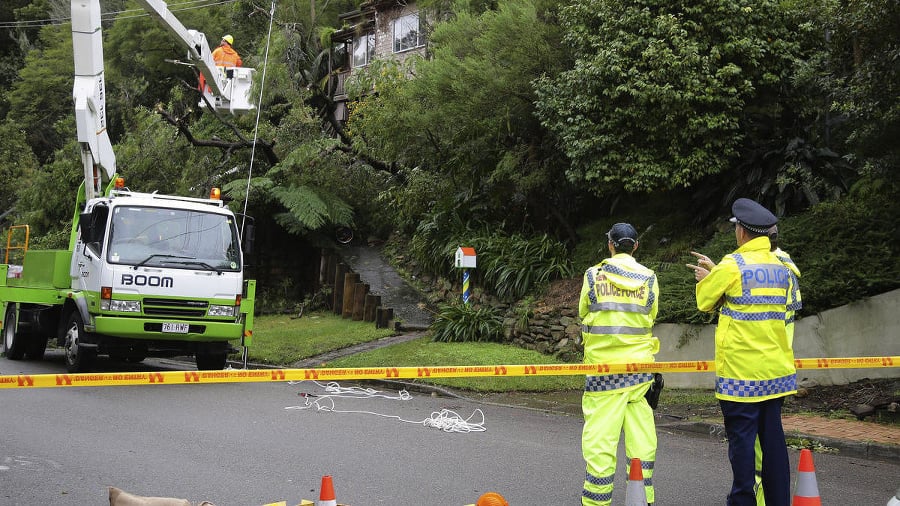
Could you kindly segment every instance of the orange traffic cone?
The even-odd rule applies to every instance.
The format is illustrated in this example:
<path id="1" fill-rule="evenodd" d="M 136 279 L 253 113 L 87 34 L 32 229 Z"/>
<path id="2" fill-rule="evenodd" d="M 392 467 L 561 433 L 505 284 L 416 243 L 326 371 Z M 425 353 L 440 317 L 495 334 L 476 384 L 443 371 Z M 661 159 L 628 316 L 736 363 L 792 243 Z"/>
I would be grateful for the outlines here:
<path id="1" fill-rule="evenodd" d="M 316 502 L 316 506 L 337 506 L 337 504 L 333 487 L 333 483 L 332 476 L 328 475 L 322 476 L 322 482 L 319 501 Z"/>
<path id="2" fill-rule="evenodd" d="M 810 449 L 803 449 L 800 454 L 800 458 L 798 470 L 798 474 L 792 506 L 821 506 L 821 500 L 818 489 L 812 455 Z"/>
<path id="3" fill-rule="evenodd" d="M 503 496 L 498 493 L 494 492 L 487 492 L 479 497 L 475 505 L 476 506 L 509 506 L 509 504 Z"/>
<path id="4" fill-rule="evenodd" d="M 630 463 L 630 469 L 628 482 L 626 488 L 626 493 L 625 506 L 648 506 L 644 485 L 643 473 L 640 459 L 634 457 Z"/>

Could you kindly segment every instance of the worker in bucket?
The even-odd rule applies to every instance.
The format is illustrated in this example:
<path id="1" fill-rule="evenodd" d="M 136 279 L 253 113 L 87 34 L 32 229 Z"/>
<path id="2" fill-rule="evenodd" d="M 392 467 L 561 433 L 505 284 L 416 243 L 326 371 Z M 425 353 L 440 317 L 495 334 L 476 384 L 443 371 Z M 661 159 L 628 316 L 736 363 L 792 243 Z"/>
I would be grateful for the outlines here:
<path id="1" fill-rule="evenodd" d="M 242 59 L 235 49 L 233 48 L 234 40 L 233 36 L 225 34 L 222 38 L 218 47 L 212 51 L 212 56 L 214 61 L 217 66 L 226 67 L 242 67 Z"/>
<path id="2" fill-rule="evenodd" d="M 227 69 L 242 66 L 242 60 L 240 56 L 233 47 L 234 39 L 232 35 L 226 34 L 222 38 L 218 47 L 213 50 L 211 54 L 215 64 L 223 76 L 230 79 L 232 77 L 232 71 Z M 210 89 L 202 72 L 199 77 L 199 90 L 209 93 Z"/>

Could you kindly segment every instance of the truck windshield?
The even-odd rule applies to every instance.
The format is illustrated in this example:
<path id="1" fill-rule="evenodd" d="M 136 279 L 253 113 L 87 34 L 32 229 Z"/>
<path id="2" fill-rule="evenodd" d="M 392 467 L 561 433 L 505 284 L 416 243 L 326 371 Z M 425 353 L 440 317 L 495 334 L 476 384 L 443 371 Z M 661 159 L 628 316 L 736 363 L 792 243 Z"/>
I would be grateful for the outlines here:
<path id="1" fill-rule="evenodd" d="M 114 209 L 108 241 L 107 260 L 111 263 L 215 271 L 239 271 L 241 267 L 240 249 L 233 216 L 189 210 L 135 206 L 119 206 Z"/>

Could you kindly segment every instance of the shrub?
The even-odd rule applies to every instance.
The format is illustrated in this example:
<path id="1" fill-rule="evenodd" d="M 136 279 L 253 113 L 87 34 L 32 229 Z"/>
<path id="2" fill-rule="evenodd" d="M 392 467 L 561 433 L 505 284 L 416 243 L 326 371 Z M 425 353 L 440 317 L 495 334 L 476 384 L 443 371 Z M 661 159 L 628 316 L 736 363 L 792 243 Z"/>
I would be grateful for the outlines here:
<path id="1" fill-rule="evenodd" d="M 471 271 L 473 282 L 488 292 L 504 300 L 516 300 L 536 291 L 552 280 L 571 276 L 573 271 L 568 252 L 563 244 L 546 234 L 529 238 L 515 233 L 510 235 L 500 231 L 472 230 L 465 227 L 454 217 L 432 215 L 432 219 L 421 222 L 415 235 L 410 241 L 408 250 L 411 257 L 424 272 L 436 277 L 454 278 L 458 276 L 453 267 L 453 259 L 458 246 L 470 246 L 475 248 L 477 255 L 477 268 Z M 442 230 L 440 223 L 447 225 Z"/>
<path id="2" fill-rule="evenodd" d="M 900 287 L 900 259 L 896 252 L 900 237 L 895 222 L 900 210 L 900 199 L 895 188 L 874 181 L 859 183 L 854 192 L 836 200 L 820 203 L 802 214 L 781 218 L 779 225 L 779 246 L 792 256 L 802 273 L 800 283 L 804 306 L 798 316 L 810 315 Z M 716 315 L 699 312 L 696 308 L 694 276 L 683 264 L 696 262 L 690 251 L 700 251 L 716 262 L 736 248 L 733 227 L 722 220 L 716 230 L 711 228 L 688 231 L 679 229 L 678 223 L 688 223 L 686 218 L 673 213 L 677 220 L 668 219 L 657 212 L 649 212 L 641 215 L 634 212 L 585 225 L 578 230 L 584 240 L 576 246 L 574 256 L 580 269 L 596 263 L 607 256 L 605 231 L 613 221 L 632 221 L 642 234 L 640 247 L 636 255 L 638 261 L 656 271 L 660 288 L 660 308 L 657 321 L 680 323 L 712 323 Z"/>
<path id="3" fill-rule="evenodd" d="M 495 234 L 487 237 L 478 237 L 473 241 L 478 257 L 478 274 L 484 285 L 501 299 L 516 300 L 547 284 L 552 280 L 573 275 L 572 263 L 568 260 L 568 253 L 562 244 L 546 235 L 530 238 L 514 235 L 507 236 Z"/>
<path id="4" fill-rule="evenodd" d="M 896 197 L 868 193 L 864 196 L 852 196 L 820 204 L 804 214 L 787 220 L 780 226 L 779 245 L 792 256 L 802 273 L 800 281 L 804 306 L 800 315 L 810 315 L 866 297 L 879 294 L 900 287 L 900 258 L 897 254 L 898 234 L 896 219 L 900 206 Z"/>
<path id="5" fill-rule="evenodd" d="M 490 307 L 476 307 L 472 305 L 459 303 L 441 305 L 430 328 L 433 333 L 432 340 L 436 342 L 501 341 L 503 336 L 503 316 L 497 309 Z"/>
<path id="6" fill-rule="evenodd" d="M 880 193 L 868 191 L 865 196 L 846 196 L 838 200 L 821 203 L 802 214 L 781 219 L 779 225 L 779 246 L 790 254 L 801 271 L 800 285 L 803 299 L 803 308 L 798 316 L 810 315 L 900 287 L 900 258 L 897 254 L 898 234 L 895 223 L 900 207 L 900 200 L 885 191 Z M 710 323 L 715 316 L 698 312 L 694 304 L 694 277 L 680 264 L 696 262 L 685 250 L 682 262 L 670 266 L 652 259 L 644 264 L 656 270 L 661 288 L 659 322 Z M 716 262 L 736 248 L 733 230 L 729 227 L 718 232 L 706 244 L 696 247 Z"/>

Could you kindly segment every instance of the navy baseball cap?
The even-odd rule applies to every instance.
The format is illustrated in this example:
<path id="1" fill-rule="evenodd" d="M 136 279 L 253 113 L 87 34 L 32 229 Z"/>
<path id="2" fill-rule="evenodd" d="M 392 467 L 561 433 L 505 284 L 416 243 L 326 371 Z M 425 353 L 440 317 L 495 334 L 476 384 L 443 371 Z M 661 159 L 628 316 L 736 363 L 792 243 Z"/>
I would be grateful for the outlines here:
<path id="1" fill-rule="evenodd" d="M 627 223 L 615 223 L 607 233 L 608 239 L 613 242 L 614 245 L 618 247 L 620 242 L 624 240 L 629 240 L 636 244 L 638 238 L 638 234 L 635 228 L 631 225 Z"/>
<path id="2" fill-rule="evenodd" d="M 738 223 L 744 228 L 752 232 L 759 234 L 766 234 L 770 228 L 776 225 L 778 221 L 777 217 L 767 209 L 757 202 L 753 200 L 745 198 L 740 198 L 735 201 L 732 206 L 733 217 L 729 221 L 733 223 Z"/>

